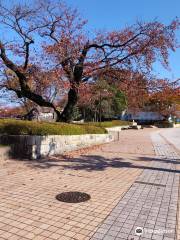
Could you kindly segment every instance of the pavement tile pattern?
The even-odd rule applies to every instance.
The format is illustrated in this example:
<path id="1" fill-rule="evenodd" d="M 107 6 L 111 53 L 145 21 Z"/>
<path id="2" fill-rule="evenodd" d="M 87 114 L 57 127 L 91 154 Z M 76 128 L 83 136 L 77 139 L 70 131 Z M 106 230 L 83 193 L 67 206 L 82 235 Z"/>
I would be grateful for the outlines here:
<path id="1" fill-rule="evenodd" d="M 179 154 L 161 137 L 159 133 L 152 133 L 152 139 L 156 155 L 150 166 L 142 172 L 142 174 L 138 177 L 134 183 L 101 225 L 99 227 L 96 232 L 92 237 L 91 240 L 134 240 L 138 239 L 149 240 L 180 240 L 178 230 L 179 226 L 177 226 L 179 197 L 179 178 L 180 172 L 176 167 L 180 160 Z"/>
<path id="2" fill-rule="evenodd" d="M 177 192 L 178 175 L 175 171 L 177 164 L 175 152 L 159 135 L 154 135 L 153 139 L 155 147 L 153 148 L 152 142 L 149 134 L 158 130 L 154 129 L 145 129 L 137 131 L 135 130 L 122 131 L 120 141 L 107 144 L 97 148 L 75 154 L 64 156 L 56 156 L 40 161 L 22 161 L 10 159 L 4 161 L 0 161 L 0 240 L 79 240 L 100 239 L 139 239 L 134 233 L 135 226 L 145 226 L 149 229 L 164 228 L 168 216 L 168 229 L 173 230 L 168 233 L 163 240 L 174 240 L 174 233 Z M 91 200 L 83 203 L 73 204 L 58 202 L 55 198 L 56 195 L 65 191 L 80 191 L 85 192 L 91 195 Z M 146 239 L 157 239 L 161 234 L 149 231 L 148 235 L 139 237 Z M 155 156 L 154 148 L 159 155 Z M 167 205 L 171 209 L 167 211 Z"/>
<path id="3" fill-rule="evenodd" d="M 56 156 L 40 161 L 22 161 L 11 159 L 4 161 L 0 161 L 0 240 L 83 240 L 89 240 L 99 226 L 117 204 L 121 198 L 145 168 L 149 165 L 150 161 L 143 161 L 144 154 L 153 156 L 154 152 L 149 135 L 149 131 L 134 131 L 128 130 L 121 133 L 122 140 L 101 146 L 97 148 L 75 154 L 64 156 Z M 80 191 L 85 192 L 91 195 L 91 199 L 83 203 L 73 204 L 58 202 L 55 198 L 56 195 L 65 191 Z M 146 146 L 144 151 L 143 143 Z"/>

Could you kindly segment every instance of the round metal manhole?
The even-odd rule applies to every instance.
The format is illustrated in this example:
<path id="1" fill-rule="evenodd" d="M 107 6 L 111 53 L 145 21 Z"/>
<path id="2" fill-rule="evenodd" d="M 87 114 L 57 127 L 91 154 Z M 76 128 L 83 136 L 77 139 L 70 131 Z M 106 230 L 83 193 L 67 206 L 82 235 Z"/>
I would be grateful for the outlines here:
<path id="1" fill-rule="evenodd" d="M 56 197 L 56 199 L 63 202 L 72 203 L 78 203 L 87 201 L 91 198 L 89 194 L 81 192 L 65 192 L 58 194 Z"/>

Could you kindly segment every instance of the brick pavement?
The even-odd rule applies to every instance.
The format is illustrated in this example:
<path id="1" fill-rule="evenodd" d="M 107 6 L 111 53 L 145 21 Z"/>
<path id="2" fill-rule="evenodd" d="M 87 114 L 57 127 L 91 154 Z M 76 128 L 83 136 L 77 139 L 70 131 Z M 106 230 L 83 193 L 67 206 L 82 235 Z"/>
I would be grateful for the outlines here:
<path id="1" fill-rule="evenodd" d="M 31 239 L 40 240 L 45 239 L 76 240 L 87 239 L 89 240 L 99 225 L 107 216 L 111 210 L 115 207 L 119 200 L 132 184 L 142 171 L 144 166 L 150 164 L 142 160 L 143 161 L 137 162 L 138 157 L 145 156 L 142 147 L 143 142 L 147 149 L 145 153 L 150 155 L 154 154 L 148 131 L 128 131 L 122 133 L 122 141 L 105 145 L 99 148 L 89 151 L 81 151 L 75 155 L 74 153 L 65 157 L 58 156 L 47 159 L 40 162 L 36 161 L 23 161 L 11 160 L 0 162 L 0 240 L 11 240 L 19 239 L 24 240 Z M 56 194 L 65 191 L 82 191 L 91 194 L 91 200 L 85 203 L 73 204 L 58 202 L 55 198 Z M 132 154 L 126 155 L 125 149 Z M 136 145 L 133 144 L 139 137 Z M 136 156 L 134 158 L 133 152 Z"/>
<path id="2" fill-rule="evenodd" d="M 115 209 L 120 200 L 124 197 L 128 197 L 128 189 L 135 185 L 139 193 L 133 190 L 129 196 L 136 193 L 135 199 L 142 195 L 144 199 L 148 191 L 154 196 L 157 188 L 137 183 L 133 184 L 143 172 L 154 171 L 151 166 L 152 161 L 155 157 L 153 148 L 150 137 L 150 133 L 155 129 L 145 129 L 137 131 L 135 130 L 122 131 L 120 142 L 111 143 L 88 151 L 82 151 L 64 156 L 58 156 L 47 159 L 40 162 L 34 161 L 18 161 L 12 160 L 0 161 L 0 240 L 26 240 L 30 239 L 41 240 L 51 240 L 55 239 L 64 240 L 89 240 L 92 236 L 108 218 L 109 213 L 116 214 Z M 83 191 L 91 194 L 91 200 L 87 202 L 76 204 L 71 204 L 59 202 L 55 199 L 56 194 L 64 191 Z M 128 213 L 130 207 L 121 210 L 125 210 L 119 223 L 123 221 Z M 150 177 L 153 182 L 157 173 Z M 148 173 L 142 181 L 148 180 Z M 173 180 L 170 176 L 174 173 L 168 175 L 168 179 Z M 163 174 L 162 179 L 166 179 L 165 175 Z M 137 212 L 134 212 L 134 217 L 136 217 Z"/>
<path id="3" fill-rule="evenodd" d="M 179 172 L 175 165 L 179 164 L 180 157 L 170 145 L 157 133 L 153 133 L 152 139 L 157 157 L 152 161 L 150 166 L 146 168 L 120 201 L 101 225 L 91 239 L 96 240 L 100 239 L 107 240 L 123 240 L 127 239 L 132 240 L 140 239 L 149 240 L 171 240 L 180 239 L 178 230 L 177 221 L 178 194 L 179 186 Z M 139 235 L 135 232 L 138 227 L 143 233 Z"/>
<path id="4" fill-rule="evenodd" d="M 122 132 L 122 140 L 118 142 L 112 143 L 87 151 L 81 151 L 64 157 L 58 156 L 47 159 L 40 162 L 34 161 L 21 161 L 9 160 L 0 162 L 0 240 L 25 240 L 29 239 L 38 240 L 53 240 L 57 239 L 62 240 L 85 240 L 90 238 L 107 216 L 119 201 L 119 200 L 145 168 L 150 163 L 141 159 L 146 155 L 151 157 L 154 153 L 149 135 L 149 131 L 135 131 L 131 130 Z M 64 191 L 82 191 L 91 194 L 91 200 L 87 202 L 77 204 L 73 204 L 58 202 L 55 198 L 56 194 Z M 143 150 L 143 143 L 145 144 L 147 150 Z"/>

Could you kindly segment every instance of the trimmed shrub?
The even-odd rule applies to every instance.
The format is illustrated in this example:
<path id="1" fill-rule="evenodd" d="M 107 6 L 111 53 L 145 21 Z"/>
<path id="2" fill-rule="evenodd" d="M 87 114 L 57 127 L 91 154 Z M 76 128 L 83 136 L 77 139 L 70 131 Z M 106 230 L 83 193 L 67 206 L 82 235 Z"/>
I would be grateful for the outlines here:
<path id="1" fill-rule="evenodd" d="M 72 135 L 93 134 L 103 134 L 108 132 L 104 129 L 104 128 L 93 125 L 82 125 L 78 124 L 58 123 L 37 122 L 24 121 L 22 120 L 6 119 L 2 119 L 4 120 L 0 120 L 0 134 L 15 135 Z"/>
<path id="2" fill-rule="evenodd" d="M 125 126 L 132 125 L 132 123 L 128 121 L 114 120 L 113 121 L 101 122 L 97 122 L 89 123 L 89 124 L 100 127 L 107 128 L 119 126 Z"/>
<path id="3" fill-rule="evenodd" d="M 173 123 L 171 123 L 167 121 L 160 121 L 162 122 L 158 122 L 154 124 L 156 127 L 161 128 L 169 128 L 173 127 Z"/>

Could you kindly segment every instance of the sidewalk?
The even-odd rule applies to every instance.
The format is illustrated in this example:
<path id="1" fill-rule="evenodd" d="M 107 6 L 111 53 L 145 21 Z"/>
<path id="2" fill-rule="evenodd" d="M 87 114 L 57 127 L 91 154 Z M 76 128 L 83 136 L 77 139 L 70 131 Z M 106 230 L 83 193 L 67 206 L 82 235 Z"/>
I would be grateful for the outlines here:
<path id="1" fill-rule="evenodd" d="M 131 187 L 126 193 L 103 223 L 101 225 L 91 239 L 94 240 L 98 239 L 111 240 L 135 239 L 170 240 L 180 239 L 179 236 L 177 224 L 178 197 L 179 185 L 179 175 L 180 171 L 176 170 L 176 165 L 180 159 L 178 154 L 168 145 L 158 133 L 153 133 L 152 138 L 157 157 L 152 160 L 151 166 L 144 170 Z"/>
<path id="2" fill-rule="evenodd" d="M 156 132 L 154 129 L 144 129 L 139 131 L 133 130 L 121 131 L 121 139 L 119 142 L 107 144 L 87 151 L 81 151 L 59 157 L 53 157 L 40 162 L 32 161 L 21 161 L 9 160 L 0 163 L 0 239 L 12 240 L 13 239 L 40 239 L 79 240 L 100 239 L 95 235 L 102 228 L 102 224 L 115 212 L 118 205 L 119 207 L 118 214 L 122 207 L 122 203 L 127 197 L 131 199 L 134 193 L 137 200 L 139 194 L 145 201 L 144 192 L 144 188 L 148 194 L 148 189 L 155 188 L 149 185 L 142 184 L 134 181 L 155 181 L 155 176 L 160 174 L 160 178 L 164 179 L 163 186 L 168 176 L 180 175 L 169 169 L 176 164 L 158 162 L 161 156 L 156 157 L 150 135 Z M 91 195 L 91 199 L 87 202 L 74 204 L 58 202 L 55 198 L 56 195 L 65 191 L 80 191 L 85 192 Z M 172 187 L 177 189 L 177 179 Z M 135 235 L 129 231 L 130 239 Z M 158 159 L 155 166 L 153 165 L 154 159 Z M 161 174 L 162 163 L 165 171 Z M 111 234 L 111 238 L 105 238 L 110 240 L 115 239 Z M 160 193 L 166 187 L 160 187 Z M 121 214 L 120 220 L 124 219 Z M 153 197 L 155 192 L 151 191 Z M 123 210 L 128 210 L 129 206 Z M 121 235 L 121 239 L 128 239 L 122 237 Z M 175 195 L 177 199 L 177 193 Z"/>
<path id="3" fill-rule="evenodd" d="M 180 128 L 169 128 L 171 129 L 167 129 L 163 131 L 161 131 L 161 135 L 171 144 L 175 146 L 174 147 L 180 152 Z"/>

